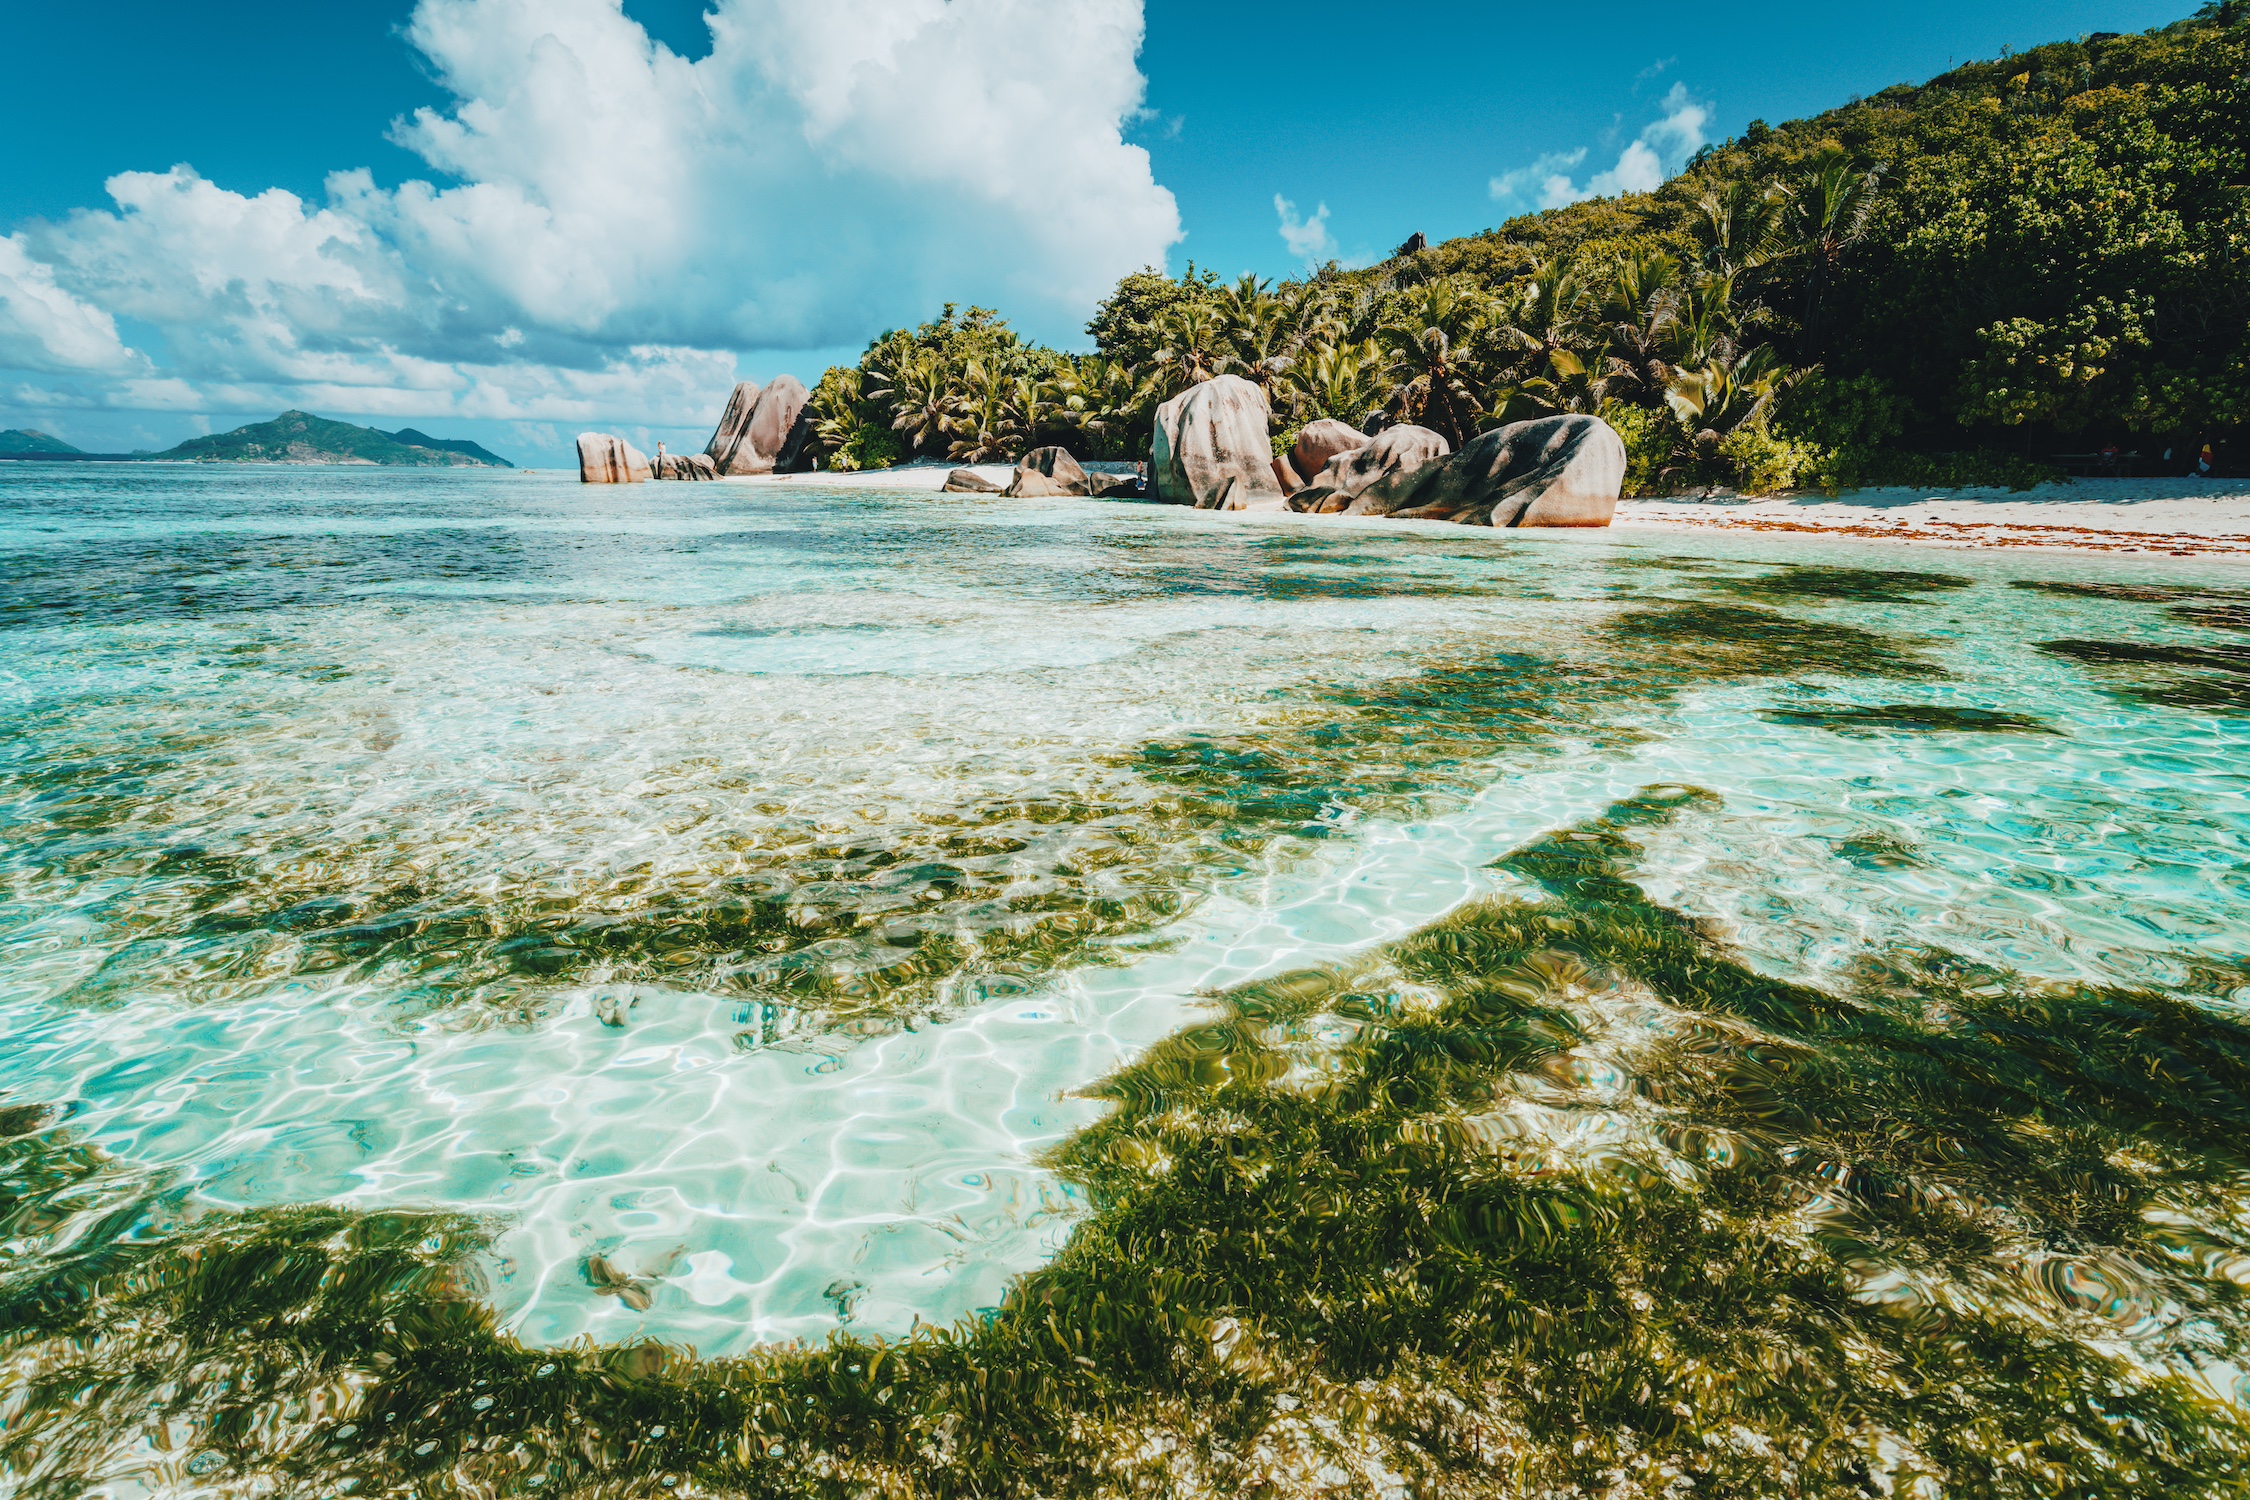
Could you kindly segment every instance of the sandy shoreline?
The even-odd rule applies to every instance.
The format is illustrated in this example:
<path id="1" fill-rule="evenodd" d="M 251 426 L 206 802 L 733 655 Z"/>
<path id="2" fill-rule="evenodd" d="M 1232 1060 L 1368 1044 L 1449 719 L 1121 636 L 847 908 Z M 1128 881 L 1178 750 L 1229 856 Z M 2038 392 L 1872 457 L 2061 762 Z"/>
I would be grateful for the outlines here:
<path id="1" fill-rule="evenodd" d="M 1712 530 L 1841 537 L 1957 548 L 2032 547 L 2183 556 L 2250 556 L 2250 481 L 2086 479 L 2024 491 L 1877 489 L 1756 499 L 1645 499 L 1620 502 L 1613 526 L 1633 530 Z"/>
<path id="2" fill-rule="evenodd" d="M 2031 547 L 2182 556 L 2250 558 L 2250 480 L 2084 479 L 2025 491 L 1876 489 L 1749 499 L 1730 497 L 1704 500 L 1682 497 L 1623 500 L 1617 508 L 1613 529 L 1640 531 L 1706 530 L 1856 539 L 1955 548 Z M 788 482 L 830 486 L 938 490 L 954 465 L 932 464 L 850 474 L 820 473 L 785 476 Z M 1008 465 L 979 465 L 973 471 L 1003 485 L 1014 471 Z"/>

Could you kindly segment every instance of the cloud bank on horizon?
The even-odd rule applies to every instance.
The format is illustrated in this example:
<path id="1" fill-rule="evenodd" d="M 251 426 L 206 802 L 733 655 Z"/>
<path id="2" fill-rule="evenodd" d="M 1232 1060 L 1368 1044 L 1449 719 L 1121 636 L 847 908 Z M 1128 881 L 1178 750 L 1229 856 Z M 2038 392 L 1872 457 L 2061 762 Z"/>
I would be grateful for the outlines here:
<path id="1" fill-rule="evenodd" d="M 0 237 L 0 403 L 30 410 L 252 411 L 294 406 L 334 412 L 572 422 L 597 418 L 668 423 L 724 397 L 738 352 L 832 348 L 923 317 L 940 299 L 995 302 L 1035 331 L 1064 336 L 1123 273 L 1162 260 L 1182 234 L 1176 203 L 1124 132 L 1143 102 L 1140 0 L 713 0 L 711 54 L 690 62 L 658 44 L 612 0 L 419 0 L 406 33 L 455 102 L 397 122 L 393 135 L 447 180 L 380 187 L 365 169 L 333 173 L 321 205 L 276 188 L 247 197 L 204 180 L 191 165 L 121 172 L 106 183 L 113 203 Z"/>

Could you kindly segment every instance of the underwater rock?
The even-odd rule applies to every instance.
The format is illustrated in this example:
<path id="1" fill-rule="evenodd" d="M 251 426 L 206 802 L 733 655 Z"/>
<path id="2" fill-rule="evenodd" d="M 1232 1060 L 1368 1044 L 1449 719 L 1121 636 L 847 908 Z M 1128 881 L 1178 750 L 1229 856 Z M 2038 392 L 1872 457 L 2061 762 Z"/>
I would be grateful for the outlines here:
<path id="1" fill-rule="evenodd" d="M 648 481 L 653 475 L 647 458 L 622 439 L 608 434 L 586 432 L 579 435 L 577 441 L 581 470 L 581 480 L 585 483 L 630 483 Z"/>
<path id="2" fill-rule="evenodd" d="M 1008 497 L 1086 496 L 1092 493 L 1087 472 L 1067 450 L 1059 446 L 1048 446 L 1029 451 L 1017 464 L 1014 475 L 1003 493 Z"/>
<path id="3" fill-rule="evenodd" d="M 747 448 L 750 423 L 761 392 L 760 385 L 745 380 L 735 385 L 712 438 L 705 450 L 720 474 L 733 473 L 731 466 L 737 450 Z"/>
<path id="4" fill-rule="evenodd" d="M 1168 503 L 1223 510 L 1280 510 L 1287 505 L 1271 466 L 1268 407 L 1263 392 L 1251 382 L 1232 375 L 1222 375 L 1190 387 L 1157 408 L 1150 463 L 1152 498 Z"/>
<path id="5" fill-rule="evenodd" d="M 1366 446 L 1370 440 L 1368 436 L 1345 422 L 1332 418 L 1320 418 L 1305 425 L 1300 431 L 1291 453 L 1291 463 L 1296 473 L 1304 477 L 1307 484 L 1315 483 L 1330 460 L 1338 455 Z"/>
<path id="6" fill-rule="evenodd" d="M 714 461 L 705 453 L 680 455 L 660 452 L 651 465 L 653 478 L 657 480 L 706 481 L 716 480 L 719 476 Z"/>
<path id="7" fill-rule="evenodd" d="M 794 471 L 802 465 L 802 452 L 810 429 L 809 392 L 794 376 L 781 375 L 762 390 L 750 382 L 738 384 L 707 450 L 721 475 L 757 475 Z M 740 411 L 745 400 L 750 403 L 747 416 Z"/>
<path id="8" fill-rule="evenodd" d="M 941 488 L 943 492 L 964 493 L 999 493 L 1003 488 L 966 467 L 950 472 Z"/>
<path id="9" fill-rule="evenodd" d="M 1503 527 L 1600 527 L 1609 525 L 1622 487 L 1627 457 L 1620 436 L 1601 419 L 1579 414 L 1567 414 L 1507 425 L 1474 439 L 1413 493 L 1411 505 L 1391 512 L 1402 518 L 1450 520 L 1461 524 Z"/>
<path id="10" fill-rule="evenodd" d="M 1446 438 L 1428 428 L 1405 424 L 1388 428 L 1372 440 L 1334 454 L 1326 462 L 1315 482 L 1290 500 L 1292 507 L 1305 512 L 1386 515 L 1410 501 L 1418 489 L 1432 478 L 1452 451 Z"/>

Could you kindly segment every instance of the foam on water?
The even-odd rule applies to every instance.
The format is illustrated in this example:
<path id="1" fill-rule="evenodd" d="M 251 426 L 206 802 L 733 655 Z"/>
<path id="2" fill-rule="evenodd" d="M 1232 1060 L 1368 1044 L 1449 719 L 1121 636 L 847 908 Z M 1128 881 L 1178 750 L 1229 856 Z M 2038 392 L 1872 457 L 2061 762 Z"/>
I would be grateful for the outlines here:
<path id="1" fill-rule="evenodd" d="M 2007 586 L 2025 579 L 2231 592 L 2234 577 L 2060 557 L 1938 556 L 1736 539 L 1538 538 L 1394 524 L 1226 519 L 1148 507 L 723 485 L 587 489 L 546 476 L 84 469 L 0 472 L 0 681 L 10 725 L 1 744 L 0 1091 L 68 1105 L 89 1140 L 218 1204 L 439 1205 L 500 1217 L 489 1295 L 526 1338 L 662 1336 L 720 1353 L 766 1339 L 957 1320 L 1053 1251 L 1085 1205 L 1039 1154 L 1099 1111 L 1077 1092 L 1194 1015 L 1199 993 L 1389 940 L 1514 877 L 1486 867 L 1505 850 L 1658 781 L 1706 787 L 1725 810 L 1652 835 L 1644 881 L 1652 897 L 1720 923 L 1751 960 L 1799 976 L 1840 973 L 1870 948 L 1930 945 L 2032 974 L 2172 985 L 2194 959 L 2239 960 L 2249 895 L 2242 717 L 2146 701 L 2148 683 L 2035 647 L 2074 637 L 2224 645 L 2224 631 L 2139 600 Z M 1626 610 L 1742 601 L 1912 648 L 1945 677 L 1865 678 L 1694 655 L 1642 674 L 1613 629 Z M 1475 738 L 1508 704 L 1419 709 L 1420 681 L 1503 657 L 1573 687 L 1578 707 L 1508 738 Z M 1173 751 L 1286 761 L 1288 799 L 1208 806 Z M 636 1284 L 629 1298 L 588 1271 L 597 1258 Z M 1339 785 L 1313 784 L 1332 746 Z"/>

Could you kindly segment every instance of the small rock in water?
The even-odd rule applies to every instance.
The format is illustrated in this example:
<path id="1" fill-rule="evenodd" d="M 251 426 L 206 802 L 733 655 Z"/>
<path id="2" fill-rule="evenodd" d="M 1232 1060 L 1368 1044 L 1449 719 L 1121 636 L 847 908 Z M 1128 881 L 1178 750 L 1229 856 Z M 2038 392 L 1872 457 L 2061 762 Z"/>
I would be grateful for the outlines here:
<path id="1" fill-rule="evenodd" d="M 719 476 L 713 460 L 706 454 L 699 453 L 683 455 L 660 453 L 652 465 L 653 478 L 660 480 L 695 481 L 716 480 Z"/>
<path id="2" fill-rule="evenodd" d="M 1088 474 L 1068 450 L 1057 446 L 1049 446 L 1032 450 L 1021 459 L 1009 484 L 1003 492 L 1008 497 L 1087 496 L 1090 492 Z"/>
<path id="3" fill-rule="evenodd" d="M 966 468 L 951 471 L 942 487 L 944 492 L 965 493 L 999 493 L 1003 487 Z"/>
<path id="4" fill-rule="evenodd" d="M 653 474 L 648 459 L 621 438 L 607 434 L 587 432 L 579 435 L 577 441 L 581 470 L 581 480 L 585 483 L 634 483 L 648 481 Z"/>

